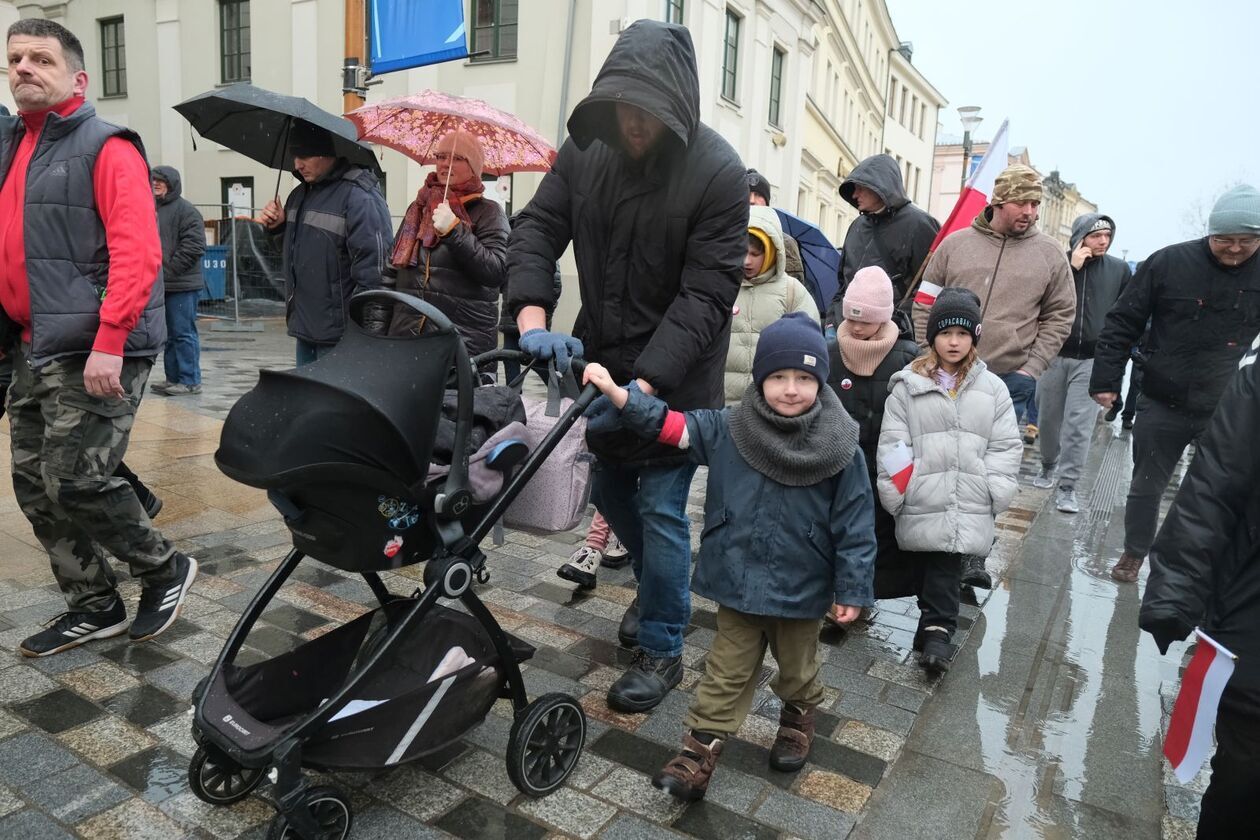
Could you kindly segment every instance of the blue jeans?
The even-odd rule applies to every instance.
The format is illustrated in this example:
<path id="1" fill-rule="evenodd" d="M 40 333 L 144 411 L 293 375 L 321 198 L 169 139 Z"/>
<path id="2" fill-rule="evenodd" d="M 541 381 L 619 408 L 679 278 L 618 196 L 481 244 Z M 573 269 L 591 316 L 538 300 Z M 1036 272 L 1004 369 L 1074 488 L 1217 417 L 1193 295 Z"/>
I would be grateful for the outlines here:
<path id="1" fill-rule="evenodd" d="M 1029 376 L 1016 372 L 997 374 L 1006 386 L 1012 400 L 1017 423 L 1023 422 L 1026 414 L 1035 410 L 1036 380 Z M 1029 422 L 1035 422 L 1035 415 Z"/>
<path id="2" fill-rule="evenodd" d="M 697 468 L 694 464 L 666 467 L 642 467 L 620 466 L 597 460 L 593 483 L 593 501 L 632 556 L 634 573 L 639 586 L 639 647 L 654 658 L 679 656 L 683 648 L 683 634 L 690 617 L 691 548 L 686 507 L 691 481 Z"/>
<path id="3" fill-rule="evenodd" d="M 332 350 L 335 345 L 324 345 L 316 344 L 297 338 L 296 340 L 296 365 L 300 366 L 314 362 L 321 356 Z"/>
<path id="4" fill-rule="evenodd" d="M 169 292 L 165 295 L 165 316 L 167 331 L 167 339 L 164 350 L 164 367 L 167 382 L 188 385 L 201 385 L 201 376 L 199 362 L 200 348 L 196 322 L 199 291 Z"/>

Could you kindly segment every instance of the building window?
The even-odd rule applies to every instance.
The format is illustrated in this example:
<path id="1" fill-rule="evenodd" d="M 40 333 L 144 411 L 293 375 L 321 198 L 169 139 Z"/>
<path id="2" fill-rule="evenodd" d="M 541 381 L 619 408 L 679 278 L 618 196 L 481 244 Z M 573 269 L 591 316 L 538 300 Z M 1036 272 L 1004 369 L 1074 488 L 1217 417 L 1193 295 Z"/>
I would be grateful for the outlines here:
<path id="1" fill-rule="evenodd" d="M 102 56 L 102 95 L 106 97 L 119 97 L 127 95 L 124 28 L 124 18 L 120 16 L 99 20 Z"/>
<path id="2" fill-rule="evenodd" d="M 721 95 L 724 98 L 737 103 L 738 78 L 737 74 L 738 66 L 739 33 L 742 19 L 728 7 L 726 14 L 726 19 L 722 71 Z"/>
<path id="3" fill-rule="evenodd" d="M 666 0 L 666 5 L 665 18 L 666 22 L 680 25 L 683 24 L 683 18 L 684 4 L 683 0 Z"/>
<path id="4" fill-rule="evenodd" d="M 518 0 L 473 0 L 474 14 L 474 53 L 485 53 L 474 56 L 472 60 L 488 60 L 515 59 L 517 55 Z"/>
<path id="5" fill-rule="evenodd" d="M 926 123 L 926 104 L 921 104 L 920 107 L 919 130 L 918 135 L 920 139 L 925 139 Z"/>
<path id="6" fill-rule="evenodd" d="M 250 9 L 249 0 L 219 0 L 220 28 L 221 81 L 225 83 L 247 81 L 251 79 L 250 33 Z"/>
<path id="7" fill-rule="evenodd" d="M 784 61 L 785 53 L 777 47 L 773 49 L 772 55 L 768 120 L 770 124 L 776 127 L 781 127 L 781 99 Z"/>

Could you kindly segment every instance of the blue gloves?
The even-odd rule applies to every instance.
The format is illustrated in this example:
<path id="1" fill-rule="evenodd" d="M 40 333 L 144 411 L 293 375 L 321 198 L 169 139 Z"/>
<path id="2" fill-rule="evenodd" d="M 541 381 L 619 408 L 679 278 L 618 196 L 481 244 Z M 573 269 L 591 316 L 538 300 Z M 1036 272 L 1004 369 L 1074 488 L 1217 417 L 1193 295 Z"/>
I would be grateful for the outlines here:
<path id="1" fill-rule="evenodd" d="M 598 434 L 614 432 L 623 429 L 621 414 L 621 410 L 617 409 L 607 396 L 601 395 L 591 403 L 584 413 L 587 420 L 587 431 Z M 626 386 L 627 391 L 642 392 L 635 380 Z"/>
<path id="2" fill-rule="evenodd" d="M 572 359 L 583 355 L 584 349 L 581 341 L 569 335 L 551 332 L 541 328 L 534 328 L 521 335 L 519 339 L 519 346 L 521 350 L 528 353 L 541 361 L 554 360 L 557 370 L 566 374 L 571 368 Z"/>

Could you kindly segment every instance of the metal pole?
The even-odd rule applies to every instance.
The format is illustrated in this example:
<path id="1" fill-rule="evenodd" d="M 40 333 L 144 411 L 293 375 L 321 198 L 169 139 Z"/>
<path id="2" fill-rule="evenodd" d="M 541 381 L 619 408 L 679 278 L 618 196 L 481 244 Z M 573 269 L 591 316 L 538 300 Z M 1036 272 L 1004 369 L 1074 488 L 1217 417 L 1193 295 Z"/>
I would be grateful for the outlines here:
<path id="1" fill-rule="evenodd" d="M 235 226 L 236 221 L 232 211 L 232 206 L 226 208 L 231 227 L 232 237 L 232 261 L 233 309 L 233 323 L 239 324 L 240 320 L 239 311 L 240 289 L 238 271 L 238 232 Z"/>
<path id="2" fill-rule="evenodd" d="M 969 176 L 970 161 L 972 149 L 971 139 L 969 130 L 965 130 L 963 140 L 963 152 L 962 171 L 960 181 L 960 195 L 965 186 Z"/>
<path id="3" fill-rule="evenodd" d="M 344 0 L 344 50 L 345 61 L 343 68 L 343 113 L 347 113 L 364 104 L 365 99 L 360 68 L 369 66 L 368 56 L 363 55 L 366 38 L 366 17 L 364 0 Z"/>

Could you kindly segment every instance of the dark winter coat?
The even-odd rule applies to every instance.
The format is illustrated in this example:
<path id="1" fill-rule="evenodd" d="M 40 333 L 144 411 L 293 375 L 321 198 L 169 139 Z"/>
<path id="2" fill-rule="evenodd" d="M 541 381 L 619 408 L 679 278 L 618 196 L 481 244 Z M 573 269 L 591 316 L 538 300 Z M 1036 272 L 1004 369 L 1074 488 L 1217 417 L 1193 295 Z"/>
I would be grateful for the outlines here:
<path id="1" fill-rule="evenodd" d="M 284 208 L 286 221 L 269 232 L 282 239 L 288 335 L 319 345 L 335 345 L 344 332 L 349 298 L 358 291 L 380 287 L 392 240 L 392 221 L 374 173 L 341 160 L 327 175 L 313 183 L 302 183 L 289 194 Z"/>
<path id="2" fill-rule="evenodd" d="M 696 594 L 743 613 L 793 619 L 821 619 L 833 603 L 857 606 L 872 606 L 872 577 L 876 547 L 873 516 L 874 500 L 862 452 L 855 448 L 851 459 L 837 474 L 810 486 L 788 486 L 774 481 L 753 468 L 739 454 L 729 429 L 730 409 L 689 411 L 685 416 L 690 448 L 682 451 L 692 462 L 709 467 L 704 525 L 692 589 Z M 662 401 L 632 391 L 622 416 L 627 426 L 642 435 L 657 435 L 662 428 L 668 408 Z"/>
<path id="3" fill-rule="evenodd" d="M 1094 357 L 1096 342 L 1102 330 L 1107 314 L 1115 304 L 1132 277 L 1128 264 L 1115 256 L 1105 254 L 1100 257 L 1087 259 L 1081 268 L 1072 270 L 1077 302 L 1076 311 L 1069 335 L 1059 352 L 1060 356 L 1075 359 L 1090 359 Z M 1072 254 L 1099 219 L 1104 219 L 1111 223 L 1114 235 L 1115 224 L 1111 217 L 1101 214 L 1084 214 L 1076 219 L 1073 225 L 1067 256 L 1070 264 Z"/>
<path id="4" fill-rule="evenodd" d="M 743 162 L 724 138 L 699 121 L 699 86 L 692 38 L 685 27 L 644 20 L 628 27 L 613 47 L 588 96 L 576 107 L 567 125 L 571 135 L 513 231 L 509 253 L 508 309 L 514 318 L 524 306 L 554 306 L 554 262 L 573 242 L 582 304 L 573 333 L 583 341 L 586 358 L 604 364 L 619 383 L 641 376 L 675 409 L 721 407 L 732 306 L 739 291 L 747 240 L 748 196 Z M 665 133 L 645 159 L 634 162 L 623 152 L 614 107 L 618 102 L 636 105 L 665 122 Z M 623 431 L 588 437 L 597 455 L 615 462 L 679 461 L 678 452 Z"/>
<path id="5" fill-rule="evenodd" d="M 153 176 L 162 180 L 167 184 L 166 196 L 156 200 L 158 224 L 163 256 L 163 270 L 165 293 L 200 291 L 204 286 L 201 261 L 206 245 L 204 219 L 196 208 L 182 196 L 182 184 L 180 174 L 173 166 L 159 166 L 152 169 Z"/>
<path id="6" fill-rule="evenodd" d="M 855 208 L 854 189 L 858 184 L 878 194 L 884 203 L 884 209 L 878 213 L 863 213 L 849 227 L 844 241 L 839 272 L 839 287 L 824 320 L 834 326 L 842 320 L 842 297 L 856 271 L 867 266 L 878 266 L 885 270 L 893 284 L 895 302 L 899 303 L 919 270 L 940 227 L 939 223 L 925 211 L 911 203 L 905 192 L 900 168 L 890 155 L 878 154 L 861 161 L 839 188 L 840 195 Z"/>
<path id="7" fill-rule="evenodd" d="M 895 313 L 896 321 L 901 330 L 899 337 L 871 376 L 858 376 L 847 368 L 836 341 L 830 342 L 828 383 L 839 397 L 843 406 L 859 425 L 859 442 L 873 486 L 877 468 L 876 453 L 892 376 L 909 364 L 920 354 L 920 349 L 913 339 L 913 330 L 903 313 Z"/>
<path id="8" fill-rule="evenodd" d="M 1252 704 L 1260 704 L 1260 447 L 1255 446 L 1255 433 L 1260 427 L 1260 365 L 1250 364 L 1233 377 L 1207 430 L 1196 445 L 1196 453 L 1150 552 L 1151 568 L 1139 616 L 1140 627 L 1150 630 L 1160 625 L 1176 628 L 1176 639 L 1190 634 L 1196 625 L 1239 657 L 1228 689 L 1243 693 Z"/>
<path id="9" fill-rule="evenodd" d="M 1121 297 L 1108 314 L 1096 348 L 1089 393 L 1119 393 L 1130 349 L 1140 341 L 1149 319 L 1150 333 L 1143 370 L 1142 391 L 1147 397 L 1191 415 L 1212 414 L 1225 388 L 1236 373 L 1238 362 L 1260 330 L 1260 258 L 1254 255 L 1240 266 L 1226 267 L 1214 259 L 1206 237 L 1162 248 L 1145 260 Z"/>
<path id="10" fill-rule="evenodd" d="M 458 224 L 431 249 L 419 246 L 417 267 L 399 270 L 396 282 L 397 290 L 416 295 L 434 305 L 450 319 L 466 342 L 471 355 L 477 355 L 497 348 L 498 302 L 500 289 L 506 278 L 506 257 L 509 229 L 507 218 L 499 204 L 481 197 L 464 205 L 473 225 Z M 389 331 L 393 336 L 407 334 L 416 326 L 419 317 L 410 308 L 396 307 Z"/>

